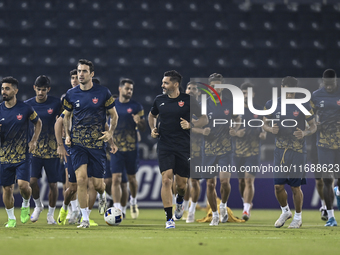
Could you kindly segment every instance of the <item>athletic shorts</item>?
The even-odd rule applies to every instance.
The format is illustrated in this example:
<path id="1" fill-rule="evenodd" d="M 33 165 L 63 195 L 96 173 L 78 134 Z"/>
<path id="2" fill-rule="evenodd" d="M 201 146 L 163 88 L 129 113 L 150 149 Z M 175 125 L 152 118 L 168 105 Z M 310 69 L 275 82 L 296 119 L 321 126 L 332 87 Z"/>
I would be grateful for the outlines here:
<path id="1" fill-rule="evenodd" d="M 31 159 L 30 171 L 31 177 L 36 177 L 34 178 L 40 179 L 42 176 L 42 168 L 44 168 L 47 177 L 48 183 L 54 183 L 58 182 L 60 178 L 61 164 L 60 159 L 58 158 L 54 158 L 46 159 L 32 156 Z"/>
<path id="2" fill-rule="evenodd" d="M 128 175 L 134 175 L 137 173 L 139 160 L 138 159 L 138 152 L 139 151 L 136 150 L 132 151 L 125 151 L 127 152 L 118 151 L 114 154 L 110 153 L 111 160 L 110 161 L 110 169 L 112 174 L 117 173 L 124 173 L 124 169 Z"/>
<path id="3" fill-rule="evenodd" d="M 216 171 L 214 172 L 208 172 L 204 173 L 203 178 L 208 179 L 213 178 L 220 175 L 218 173 L 223 172 L 229 170 L 233 165 L 233 155 L 232 151 L 231 151 L 227 153 L 222 155 L 212 156 L 206 156 L 206 154 L 203 158 L 203 162 L 202 166 L 207 168 L 213 166 L 215 166 Z"/>
<path id="4" fill-rule="evenodd" d="M 28 158 L 24 161 L 19 163 L 11 164 L 1 164 L 0 171 L 0 186 L 9 186 L 13 184 L 15 184 L 15 179 L 22 180 L 29 182 L 30 180 L 30 162 L 31 162 L 30 158 Z"/>
<path id="5" fill-rule="evenodd" d="M 252 175 L 252 176 L 256 176 L 257 171 L 250 171 L 252 166 L 259 166 L 260 164 L 260 155 L 258 154 L 259 155 L 255 155 L 247 157 L 238 157 L 234 156 L 233 158 L 234 166 L 235 166 L 237 170 L 237 174 L 238 178 L 245 178 L 245 172 L 244 170 L 250 169 L 248 173 Z M 244 171 L 239 171 L 241 170 L 241 166 L 248 167 L 244 169 L 242 170 Z"/>
<path id="6" fill-rule="evenodd" d="M 105 149 L 91 149 L 76 145 L 73 145 L 70 150 L 71 153 L 70 158 L 71 156 L 72 166 L 75 172 L 82 164 L 87 164 L 87 173 L 89 177 L 102 178 L 104 177 L 106 166 L 106 154 Z"/>
<path id="7" fill-rule="evenodd" d="M 70 147 L 67 147 L 67 152 L 69 155 L 70 156 L 66 156 L 67 158 L 67 162 L 65 162 L 65 168 L 67 168 L 68 172 L 68 176 L 69 182 L 74 183 L 78 182 L 77 181 L 74 168 L 73 169 L 72 159 L 70 155 L 71 153 L 71 151 Z"/>
<path id="8" fill-rule="evenodd" d="M 172 169 L 173 169 L 173 174 L 181 176 L 181 177 L 190 178 L 190 151 L 183 151 L 185 152 L 160 149 L 158 146 L 157 149 L 158 159 L 160 171 L 161 173 L 167 170 Z"/>
<path id="9" fill-rule="evenodd" d="M 105 180 L 107 178 L 112 178 L 112 174 L 110 168 L 111 164 L 111 160 L 107 160 L 106 165 L 106 172 L 105 172 L 104 176 Z M 122 183 L 127 183 L 128 181 L 128 179 L 127 174 L 125 168 L 122 174 Z"/>
<path id="10" fill-rule="evenodd" d="M 296 187 L 306 184 L 305 173 L 304 171 L 300 172 L 300 166 L 304 166 L 306 163 L 306 153 L 299 153 L 294 151 L 290 149 L 285 150 L 280 148 L 275 148 L 274 153 L 274 167 L 282 165 L 283 169 L 288 171 L 277 171 L 279 172 L 274 171 L 274 185 L 281 185 L 288 184 L 289 186 Z"/>
<path id="11" fill-rule="evenodd" d="M 323 172 L 318 173 L 318 177 L 321 178 L 336 178 L 336 179 L 340 178 L 340 149 L 331 149 L 320 147 L 318 147 L 318 162 L 320 166 L 319 167 L 324 170 L 326 166 L 326 171 L 321 171 Z"/>
<path id="12" fill-rule="evenodd" d="M 201 167 L 202 165 L 202 157 L 191 157 L 190 164 L 190 177 L 193 179 L 199 180 L 203 178 L 203 174 L 197 171 L 196 167 L 199 166 Z"/>

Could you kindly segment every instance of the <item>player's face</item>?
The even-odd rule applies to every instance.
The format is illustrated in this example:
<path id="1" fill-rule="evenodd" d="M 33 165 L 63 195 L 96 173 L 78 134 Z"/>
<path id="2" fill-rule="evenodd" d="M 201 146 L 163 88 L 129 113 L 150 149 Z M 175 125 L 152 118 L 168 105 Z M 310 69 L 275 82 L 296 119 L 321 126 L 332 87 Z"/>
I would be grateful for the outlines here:
<path id="1" fill-rule="evenodd" d="M 13 87 L 12 84 L 8 83 L 3 83 L 2 85 L 1 92 L 3 99 L 3 101 L 8 101 L 12 100 L 17 93 L 18 91 L 18 89 Z"/>
<path id="2" fill-rule="evenodd" d="M 337 86 L 337 80 L 335 79 L 323 79 L 323 84 L 325 88 L 328 93 L 332 93 L 336 90 Z"/>
<path id="3" fill-rule="evenodd" d="M 162 81 L 162 85 L 161 86 L 163 90 L 163 94 L 164 94 L 168 95 L 173 93 L 175 91 L 176 87 L 176 84 L 178 87 L 178 82 L 172 82 L 170 79 L 170 77 L 163 77 Z"/>
<path id="4" fill-rule="evenodd" d="M 38 87 L 34 85 L 33 87 L 36 93 L 36 96 L 39 101 L 45 101 L 47 98 L 47 94 L 50 90 L 52 88 L 48 87 L 50 88 L 44 87 Z"/>
<path id="5" fill-rule="evenodd" d="M 124 86 L 120 87 L 119 86 L 119 91 L 122 96 L 126 99 L 130 99 L 132 97 L 133 91 L 133 85 L 129 83 L 125 83 Z"/>
<path id="6" fill-rule="evenodd" d="M 210 86 L 214 88 L 219 95 L 221 95 L 223 90 L 223 88 L 215 88 L 216 83 L 217 84 L 221 84 L 221 81 L 211 81 L 210 84 Z M 216 94 L 212 91 L 211 91 L 214 96 Z"/>
<path id="7" fill-rule="evenodd" d="M 198 95 L 198 90 L 197 85 L 189 84 L 186 89 L 186 94 L 189 94 L 195 97 Z"/>
<path id="8" fill-rule="evenodd" d="M 71 83 L 72 87 L 74 87 L 78 85 L 79 83 L 78 76 L 76 75 L 72 75 L 71 78 Z"/>
<path id="9" fill-rule="evenodd" d="M 94 72 L 91 73 L 90 71 L 90 67 L 88 65 L 84 65 L 80 64 L 77 68 L 78 78 L 79 82 L 84 85 L 90 82 L 91 81 L 93 76 L 94 76 Z"/>
<path id="10" fill-rule="evenodd" d="M 286 93 L 286 98 L 289 99 L 294 99 L 295 97 L 295 93 Z M 285 88 L 290 88 L 287 86 L 282 86 Z"/>

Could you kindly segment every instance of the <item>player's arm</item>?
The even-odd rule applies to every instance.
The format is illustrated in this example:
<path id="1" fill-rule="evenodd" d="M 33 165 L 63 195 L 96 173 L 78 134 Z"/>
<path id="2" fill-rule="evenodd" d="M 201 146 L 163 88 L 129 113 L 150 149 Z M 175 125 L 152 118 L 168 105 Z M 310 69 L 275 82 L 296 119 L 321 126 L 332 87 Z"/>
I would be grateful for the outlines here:
<path id="1" fill-rule="evenodd" d="M 57 143 L 57 153 L 60 159 L 63 159 L 66 163 L 67 161 L 67 157 L 65 156 L 69 156 L 65 149 L 62 138 L 63 128 L 63 119 L 64 118 L 60 117 L 56 120 L 55 125 L 55 135 Z"/>
<path id="2" fill-rule="evenodd" d="M 113 136 L 114 131 L 117 125 L 118 119 L 118 115 L 116 110 L 115 107 L 113 107 L 107 110 L 107 111 L 111 119 L 110 123 L 109 130 L 102 132 L 103 136 L 99 138 L 99 140 L 103 140 L 104 142 L 108 142 Z"/>
<path id="3" fill-rule="evenodd" d="M 198 128 L 194 127 L 191 129 L 193 133 L 197 134 L 201 134 L 205 136 L 208 136 L 210 133 L 211 129 L 209 127 L 203 128 Z"/>
<path id="4" fill-rule="evenodd" d="M 42 126 L 42 122 L 39 117 L 39 119 L 34 123 L 34 132 L 31 140 L 28 145 L 29 145 L 29 153 L 33 153 L 35 150 L 37 145 L 37 141 L 41 132 Z"/>
<path id="5" fill-rule="evenodd" d="M 145 119 L 141 116 L 139 115 L 141 114 L 135 114 L 137 115 L 132 114 L 133 119 L 136 124 L 139 131 L 144 132 L 146 129 L 146 123 Z"/>
<path id="6" fill-rule="evenodd" d="M 279 128 L 277 124 L 276 123 L 271 127 L 269 124 L 272 120 L 269 121 L 266 117 L 263 117 L 263 123 L 264 121 L 263 127 L 264 131 L 269 132 L 275 134 L 277 134 L 279 132 Z"/>
<path id="7" fill-rule="evenodd" d="M 64 113 L 65 117 L 64 115 L 63 123 L 65 134 L 65 145 L 70 146 L 71 146 L 71 142 L 70 131 L 68 127 L 72 126 L 71 125 L 71 112 L 67 110 Z"/>
<path id="8" fill-rule="evenodd" d="M 118 148 L 116 144 L 114 142 L 113 137 L 112 135 L 111 139 L 109 139 L 108 143 L 110 147 L 110 153 L 115 154 L 118 150 Z M 107 131 L 109 130 L 109 126 L 106 121 L 105 126 L 105 130 Z"/>
<path id="9" fill-rule="evenodd" d="M 148 116 L 148 120 L 149 126 L 151 130 L 151 135 L 153 138 L 157 138 L 159 135 L 158 130 L 156 126 L 157 120 L 158 115 L 154 115 L 150 112 Z"/>

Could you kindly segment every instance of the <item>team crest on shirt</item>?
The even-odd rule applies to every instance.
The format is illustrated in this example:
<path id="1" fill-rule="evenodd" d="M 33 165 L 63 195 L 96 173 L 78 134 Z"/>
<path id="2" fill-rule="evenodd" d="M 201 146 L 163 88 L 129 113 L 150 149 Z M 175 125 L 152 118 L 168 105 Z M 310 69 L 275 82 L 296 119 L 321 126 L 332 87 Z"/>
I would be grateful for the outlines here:
<path id="1" fill-rule="evenodd" d="M 182 107 L 184 106 L 184 101 L 179 101 L 178 104 L 181 108 Z"/>
<path id="2" fill-rule="evenodd" d="M 254 118 L 258 118 L 258 115 L 254 114 L 253 116 Z"/>
<path id="3" fill-rule="evenodd" d="M 132 108 L 128 108 L 127 111 L 129 113 L 131 113 L 133 111 Z"/>
<path id="4" fill-rule="evenodd" d="M 51 108 L 50 108 L 47 110 L 48 114 L 52 114 L 53 113 L 53 109 Z"/>
<path id="5" fill-rule="evenodd" d="M 229 111 L 230 113 L 229 109 L 225 109 L 224 112 L 225 115 L 229 115 Z"/>
<path id="6" fill-rule="evenodd" d="M 340 106 L 340 98 L 337 102 L 337 105 Z"/>
<path id="7" fill-rule="evenodd" d="M 299 114 L 299 111 L 295 110 L 293 113 L 293 114 L 296 118 Z"/>
<path id="8" fill-rule="evenodd" d="M 98 102 L 98 98 L 94 97 L 93 99 L 92 97 L 92 102 L 95 104 L 99 103 Z"/>
<path id="9" fill-rule="evenodd" d="M 16 116 L 18 120 L 21 120 L 23 116 L 22 114 L 19 114 Z"/>

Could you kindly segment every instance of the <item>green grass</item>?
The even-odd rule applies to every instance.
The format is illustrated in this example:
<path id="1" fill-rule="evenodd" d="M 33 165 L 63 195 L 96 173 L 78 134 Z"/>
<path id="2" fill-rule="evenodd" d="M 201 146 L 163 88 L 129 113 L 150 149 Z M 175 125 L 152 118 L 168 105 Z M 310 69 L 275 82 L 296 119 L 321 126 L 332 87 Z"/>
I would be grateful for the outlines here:
<path id="1" fill-rule="evenodd" d="M 199 223 L 187 224 L 182 220 L 176 222 L 176 229 L 165 230 L 165 217 L 163 209 L 140 209 L 140 217 L 136 220 L 132 220 L 127 210 L 127 219 L 116 227 L 109 227 L 94 208 L 91 216 L 100 226 L 87 229 L 77 229 L 75 225 L 57 226 L 46 225 L 46 219 L 47 209 L 42 213 L 38 222 L 22 224 L 20 220 L 20 211 L 18 207 L 15 212 L 17 219 L 17 227 L 13 229 L 0 228 L 0 244 L 1 254 L 56 254 L 60 255 L 69 254 L 81 255 L 86 254 L 158 254 L 206 254 L 276 254 L 326 254 L 337 253 L 339 249 L 340 227 L 327 228 L 322 226 L 326 223 L 320 219 L 320 214 L 317 210 L 311 211 L 303 210 L 303 225 L 301 229 L 287 229 L 290 220 L 280 229 L 274 228 L 274 223 L 279 216 L 281 210 L 252 210 L 252 215 L 249 221 L 245 223 L 231 223 L 221 224 L 216 227 L 210 227 L 208 223 Z M 7 222 L 7 216 L 3 207 L 0 211 L 0 222 Z M 205 211 L 198 211 L 195 218 L 201 218 L 205 216 Z M 235 216 L 241 216 L 241 210 L 234 210 Z M 335 215 L 340 221 L 340 212 L 336 211 Z M 60 210 L 56 210 L 56 217 Z"/>

